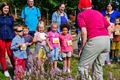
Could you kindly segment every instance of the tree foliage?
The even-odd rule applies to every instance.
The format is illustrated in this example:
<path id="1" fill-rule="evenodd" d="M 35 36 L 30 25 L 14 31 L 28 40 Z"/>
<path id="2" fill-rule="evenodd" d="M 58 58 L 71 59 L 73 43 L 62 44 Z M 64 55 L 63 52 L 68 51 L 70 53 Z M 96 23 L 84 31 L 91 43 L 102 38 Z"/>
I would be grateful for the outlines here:
<path id="1" fill-rule="evenodd" d="M 51 15 L 55 10 L 57 6 L 61 3 L 65 3 L 66 7 L 66 11 L 67 13 L 74 12 L 76 12 L 74 11 L 78 8 L 77 7 L 79 0 L 34 0 L 35 2 L 35 6 L 39 7 L 42 13 L 42 14 L 46 16 L 47 14 Z M 94 9 L 100 10 L 105 9 L 106 5 L 111 2 L 112 2 L 116 9 L 119 10 L 120 8 L 119 6 L 120 0 L 92 0 Z M 22 9 L 26 6 L 24 5 L 27 5 L 27 0 L 0 0 L 0 4 L 3 2 L 8 2 L 12 8 L 11 7 L 13 15 L 15 12 L 15 8 L 16 8 L 18 13 L 20 14 Z"/>

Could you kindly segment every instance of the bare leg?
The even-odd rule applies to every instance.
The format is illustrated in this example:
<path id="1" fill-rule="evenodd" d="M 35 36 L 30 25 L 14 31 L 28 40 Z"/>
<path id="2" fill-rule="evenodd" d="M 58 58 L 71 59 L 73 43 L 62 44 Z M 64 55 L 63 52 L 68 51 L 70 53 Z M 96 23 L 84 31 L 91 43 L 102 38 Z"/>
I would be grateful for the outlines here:
<path id="1" fill-rule="evenodd" d="M 70 57 L 67 57 L 67 64 L 68 72 L 70 72 Z"/>
<path id="2" fill-rule="evenodd" d="M 63 69 L 65 73 L 67 69 L 67 58 L 65 58 L 63 59 L 64 65 Z"/>
<path id="3" fill-rule="evenodd" d="M 55 69 L 56 67 L 57 69 L 57 61 L 54 61 L 54 65 L 53 63 Z"/>

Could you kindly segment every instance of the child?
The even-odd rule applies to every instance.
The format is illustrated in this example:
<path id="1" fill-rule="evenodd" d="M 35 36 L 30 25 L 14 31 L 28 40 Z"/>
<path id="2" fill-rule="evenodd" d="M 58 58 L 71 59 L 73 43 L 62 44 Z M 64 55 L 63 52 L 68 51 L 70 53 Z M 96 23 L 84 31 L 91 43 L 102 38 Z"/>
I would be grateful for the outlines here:
<path id="1" fill-rule="evenodd" d="M 68 24 L 65 24 L 61 25 L 62 34 L 61 32 L 60 36 L 60 46 L 63 59 L 64 65 L 63 69 L 65 73 L 67 71 L 69 74 L 70 72 L 70 59 L 72 55 L 73 50 L 72 45 L 72 35 L 68 34 L 69 29 L 69 25 Z"/>
<path id="2" fill-rule="evenodd" d="M 52 23 L 51 26 L 51 30 L 52 31 L 48 32 L 48 38 L 47 42 L 48 40 L 48 45 L 51 51 L 50 53 L 51 55 L 50 59 L 51 61 L 51 70 L 57 70 L 59 73 L 60 71 L 57 67 L 58 56 L 59 52 L 59 34 L 57 32 L 58 24 L 56 23 Z"/>
<path id="3" fill-rule="evenodd" d="M 118 56 L 120 49 L 120 18 L 118 17 L 117 16 L 115 20 L 114 31 L 114 35 L 112 43 L 112 59 L 116 60 L 120 60 L 118 58 Z"/>
<path id="4" fill-rule="evenodd" d="M 29 35 L 29 28 L 26 26 L 24 26 L 23 29 L 23 36 L 25 40 L 25 44 L 26 43 L 29 45 L 26 50 L 28 55 L 31 53 L 29 47 L 30 49 L 30 45 L 32 45 L 32 41 L 33 39 L 31 35 Z"/>
<path id="5" fill-rule="evenodd" d="M 12 39 L 11 50 L 13 51 L 14 57 L 14 62 L 15 68 L 14 73 L 15 71 L 15 77 L 16 79 L 14 80 L 20 80 L 20 78 L 24 76 L 25 67 L 27 55 L 26 50 L 27 43 L 26 45 L 23 35 L 23 27 L 19 25 L 16 30 L 16 34 L 17 33 L 13 40 Z"/>
<path id="6" fill-rule="evenodd" d="M 42 71 L 44 71 L 44 70 L 43 66 L 46 58 L 46 54 L 44 54 L 49 52 L 48 51 L 46 44 L 46 39 L 47 35 L 44 31 L 44 22 L 42 21 L 41 20 L 37 26 L 37 30 L 35 34 L 34 35 L 33 42 L 36 43 L 35 52 L 35 54 L 37 54 L 38 61 L 39 59 L 42 64 L 40 66 Z M 42 50 L 43 47 L 44 52 Z"/>
<path id="7" fill-rule="evenodd" d="M 28 60 L 29 56 L 31 53 L 30 49 L 30 45 L 32 45 L 32 41 L 33 39 L 31 35 L 29 35 L 29 28 L 26 26 L 24 26 L 23 31 L 23 36 L 25 40 L 25 43 L 29 44 L 28 45 L 27 49 L 26 50 L 28 58 L 27 57 L 26 64 L 26 69 L 29 70 L 30 70 L 30 68 L 28 64 Z"/>
<path id="8" fill-rule="evenodd" d="M 105 17 L 110 24 L 109 28 L 108 28 L 110 40 L 110 44 L 112 42 L 113 36 L 113 26 L 112 28 L 113 24 L 113 23 L 110 22 L 110 16 L 109 15 L 105 15 Z M 106 53 L 104 54 L 106 58 L 105 61 L 105 63 L 109 65 L 110 63 L 111 65 L 110 57 L 111 51 L 110 53 Z"/>

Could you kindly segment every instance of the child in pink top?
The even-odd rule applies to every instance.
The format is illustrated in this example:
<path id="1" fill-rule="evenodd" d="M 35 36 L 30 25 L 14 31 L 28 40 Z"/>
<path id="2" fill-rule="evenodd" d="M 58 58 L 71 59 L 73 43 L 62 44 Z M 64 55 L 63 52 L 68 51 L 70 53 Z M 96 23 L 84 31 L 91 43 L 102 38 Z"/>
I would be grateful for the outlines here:
<path id="1" fill-rule="evenodd" d="M 49 52 L 47 48 L 47 34 L 46 34 L 44 29 L 45 25 L 43 21 L 40 21 L 37 26 L 37 30 L 34 35 L 33 41 L 35 44 L 35 49 L 34 53 L 35 53 L 37 58 L 41 63 L 41 65 L 39 65 L 42 72 L 44 72 L 44 65 L 46 58 L 46 53 L 48 53 Z"/>
<path id="2" fill-rule="evenodd" d="M 61 25 L 62 34 L 61 32 L 60 36 L 60 46 L 63 58 L 64 64 L 64 68 L 63 69 L 65 73 L 67 71 L 69 74 L 70 72 L 70 59 L 73 51 L 72 44 L 72 35 L 68 34 L 69 29 L 69 25 L 65 24 Z"/>
<path id="3" fill-rule="evenodd" d="M 52 70 L 55 69 L 55 70 L 59 70 L 57 67 L 57 63 L 59 51 L 59 35 L 56 30 L 57 30 L 58 26 L 58 24 L 56 23 L 52 23 L 51 26 L 51 30 L 52 31 L 48 32 L 48 38 L 47 42 L 48 40 L 48 45 L 51 51 L 50 54 L 51 54 L 50 58 L 51 62 L 51 66 Z"/>

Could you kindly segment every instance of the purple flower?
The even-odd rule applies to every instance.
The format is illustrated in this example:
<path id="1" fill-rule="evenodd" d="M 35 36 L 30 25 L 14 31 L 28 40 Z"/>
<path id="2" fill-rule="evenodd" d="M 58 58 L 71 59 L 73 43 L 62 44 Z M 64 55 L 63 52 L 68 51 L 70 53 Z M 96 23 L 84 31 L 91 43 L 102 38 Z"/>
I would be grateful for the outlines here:
<path id="1" fill-rule="evenodd" d="M 109 72 L 109 80 L 113 80 L 112 72 Z"/>

